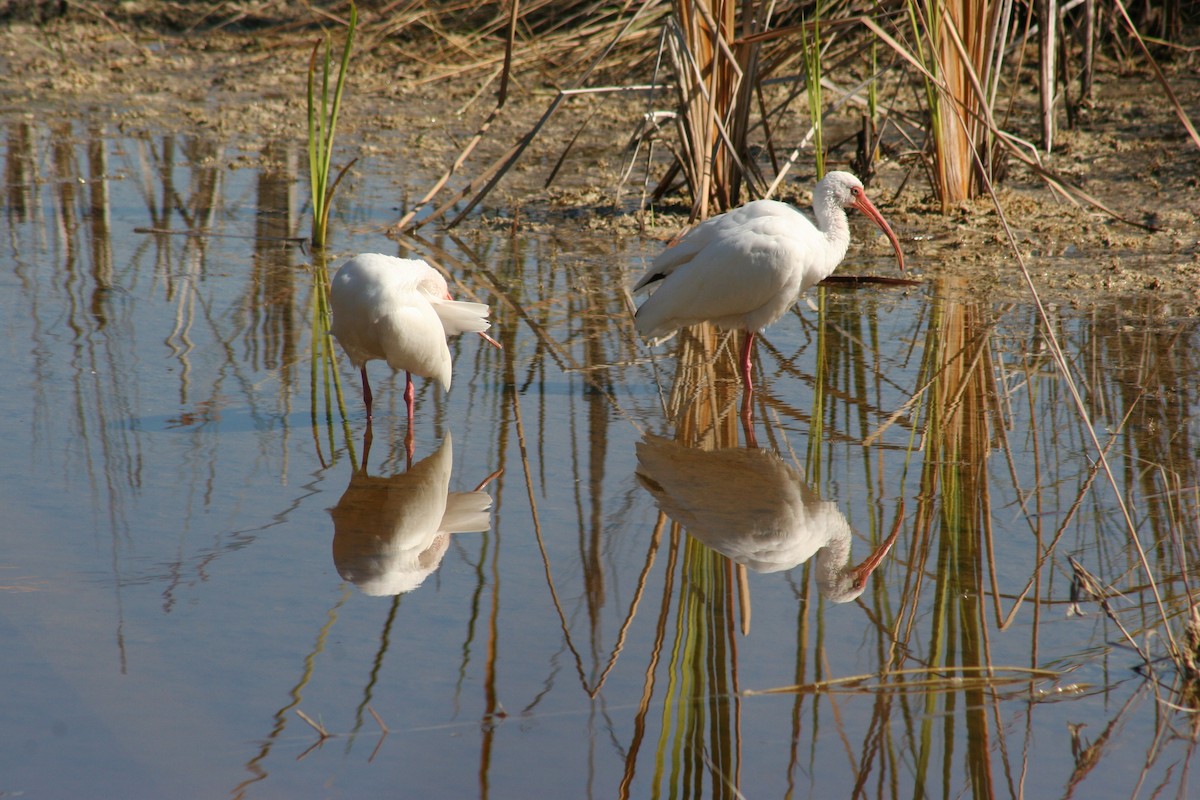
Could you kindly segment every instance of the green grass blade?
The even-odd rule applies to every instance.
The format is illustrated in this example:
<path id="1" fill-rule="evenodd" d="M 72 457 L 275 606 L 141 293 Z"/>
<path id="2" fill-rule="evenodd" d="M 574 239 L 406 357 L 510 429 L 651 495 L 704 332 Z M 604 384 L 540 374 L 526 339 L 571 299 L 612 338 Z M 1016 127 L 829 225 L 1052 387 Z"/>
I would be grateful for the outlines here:
<path id="1" fill-rule="evenodd" d="M 328 222 L 334 191 L 349 165 L 345 167 L 331 186 L 329 179 L 333 155 L 336 126 L 345 85 L 358 18 L 356 5 L 351 3 L 350 19 L 332 99 L 330 97 L 330 71 L 332 63 L 331 43 L 326 38 L 322 70 L 319 106 L 315 101 L 315 76 L 320 42 L 315 44 L 310 59 L 308 78 L 308 121 L 310 180 L 312 194 L 313 222 L 312 242 L 315 247 L 324 247 Z"/>

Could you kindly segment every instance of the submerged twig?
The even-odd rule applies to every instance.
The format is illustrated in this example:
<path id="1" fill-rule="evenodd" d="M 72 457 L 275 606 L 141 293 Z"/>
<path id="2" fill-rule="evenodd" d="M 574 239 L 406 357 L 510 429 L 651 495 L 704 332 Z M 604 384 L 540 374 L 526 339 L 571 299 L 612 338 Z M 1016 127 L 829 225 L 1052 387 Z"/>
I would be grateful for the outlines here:
<path id="1" fill-rule="evenodd" d="M 368 704 L 367 710 L 374 719 L 381 730 L 381 735 L 376 745 L 368 759 L 368 763 L 372 762 L 374 758 L 378 753 L 390 731 L 388 727 L 377 712 Z"/>
<path id="2" fill-rule="evenodd" d="M 1104 586 L 1098 578 L 1075 559 L 1074 555 L 1068 555 L 1067 558 L 1073 573 L 1070 594 L 1070 604 L 1068 608 L 1067 616 L 1085 616 L 1087 612 L 1080 607 L 1080 603 L 1086 600 L 1093 600 L 1101 604 L 1108 616 L 1121 627 L 1127 638 L 1132 639 L 1116 619 L 1108 602 L 1111 597 L 1126 598 L 1122 593 L 1109 587 Z"/>
<path id="3" fill-rule="evenodd" d="M 296 708 L 295 713 L 319 734 L 321 742 L 333 736 L 326 730 L 322 724 L 314 720 L 301 710 Z"/>
<path id="4" fill-rule="evenodd" d="M 837 692 L 864 693 L 911 690 L 926 693 L 932 691 L 961 691 L 965 688 L 982 688 L 1058 678 L 1063 673 L 1052 670 L 1015 666 L 961 665 L 950 668 L 936 667 L 888 670 L 875 674 L 867 674 L 760 690 L 746 690 L 741 693 L 745 696 L 804 693 L 808 694 Z M 900 679 L 916 675 L 931 676 L 921 680 L 909 681 Z M 953 675 L 940 674 L 947 672 L 961 673 Z M 877 682 L 867 686 L 861 685 L 872 681 Z"/>

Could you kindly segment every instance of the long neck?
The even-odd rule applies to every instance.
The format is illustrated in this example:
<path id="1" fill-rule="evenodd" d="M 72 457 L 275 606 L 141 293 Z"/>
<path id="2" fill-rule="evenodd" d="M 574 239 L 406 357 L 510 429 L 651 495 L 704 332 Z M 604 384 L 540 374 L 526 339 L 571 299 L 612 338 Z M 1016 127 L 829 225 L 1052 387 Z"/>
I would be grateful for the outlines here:
<path id="1" fill-rule="evenodd" d="M 828 189 L 819 183 L 814 195 L 813 212 L 818 228 L 829 245 L 823 254 L 822 272 L 821 279 L 830 275 L 844 258 L 850 241 L 849 223 L 845 211 Z"/>
<path id="2" fill-rule="evenodd" d="M 816 571 L 815 577 L 819 587 L 831 591 L 843 581 L 851 552 L 851 530 L 843 518 L 830 524 L 827 543 L 816 552 L 814 559 Z"/>

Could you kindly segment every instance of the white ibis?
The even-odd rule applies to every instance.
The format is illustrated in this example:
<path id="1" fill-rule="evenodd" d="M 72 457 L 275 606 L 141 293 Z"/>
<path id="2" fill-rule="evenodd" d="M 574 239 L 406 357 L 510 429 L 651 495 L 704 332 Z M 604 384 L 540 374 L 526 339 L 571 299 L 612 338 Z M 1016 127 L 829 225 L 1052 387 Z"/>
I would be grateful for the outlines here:
<path id="1" fill-rule="evenodd" d="M 757 572 L 768 573 L 790 569 L 815 556 L 815 576 L 820 594 L 834 603 L 850 602 L 862 594 L 869 578 L 893 546 L 901 529 L 899 525 L 859 566 L 849 565 L 853 530 L 835 503 L 821 498 L 798 471 L 788 465 L 774 452 L 754 448 L 694 449 L 663 437 L 648 435 L 637 446 L 637 476 L 665 514 L 684 527 L 687 533 L 712 549 Z"/>
<path id="2" fill-rule="evenodd" d="M 751 354 L 755 334 L 784 314 L 805 290 L 829 276 L 843 260 L 851 238 L 845 208 L 857 208 L 873 220 L 890 239 L 903 271 L 903 255 L 897 237 L 865 193 L 862 183 L 851 173 L 835 171 L 828 173 L 814 188 L 813 212 L 816 224 L 789 204 L 770 200 L 757 200 L 698 224 L 657 257 L 632 290 L 655 289 L 636 311 L 635 324 L 638 334 L 655 345 L 683 327 L 707 321 L 723 329 L 744 329 L 747 334 L 740 358 L 748 412 L 751 387 Z"/>
<path id="3" fill-rule="evenodd" d="M 369 360 L 384 359 L 393 369 L 406 371 L 405 397 L 410 430 L 414 413 L 413 374 L 438 380 L 446 391 L 451 387 L 452 364 L 446 337 L 467 332 L 477 332 L 496 347 L 501 346 L 487 335 L 489 308 L 486 304 L 452 300 L 444 277 L 424 261 L 370 253 L 355 256 L 341 266 L 333 277 L 330 296 L 333 318 L 331 330 L 354 365 L 360 369 L 367 419 L 371 420 L 373 399 L 367 376 L 366 365 Z"/>
<path id="4" fill-rule="evenodd" d="M 491 496 L 482 490 L 491 476 L 472 492 L 449 492 L 453 455 L 452 439 L 448 433 L 439 450 L 404 472 L 390 477 L 368 476 L 364 470 L 355 472 L 348 487 L 331 512 L 335 530 L 332 547 L 334 563 L 340 575 L 358 586 L 363 593 L 372 596 L 395 595 L 412 591 L 439 567 L 449 544 L 450 534 L 486 531 L 490 526 Z"/>

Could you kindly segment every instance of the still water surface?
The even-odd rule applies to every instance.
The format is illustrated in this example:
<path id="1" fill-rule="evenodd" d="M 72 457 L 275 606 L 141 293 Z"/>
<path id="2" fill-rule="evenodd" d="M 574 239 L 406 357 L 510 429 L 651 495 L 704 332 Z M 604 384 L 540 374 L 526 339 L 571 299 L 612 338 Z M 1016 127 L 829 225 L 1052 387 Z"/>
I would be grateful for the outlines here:
<path id="1" fill-rule="evenodd" d="M 1140 642 L 1166 631 L 1127 525 L 1029 306 L 993 303 L 956 285 L 827 287 L 771 329 L 760 346 L 754 429 L 737 423 L 736 343 L 704 331 L 652 351 L 634 340 L 625 291 L 659 243 L 585 232 L 575 220 L 539 235 L 497 226 L 397 243 L 378 231 L 397 216 L 397 165 L 360 170 L 342 188 L 328 264 L 291 241 L 309 231 L 297 147 L 273 143 L 246 150 L 210 137 L 155 131 L 115 133 L 88 121 L 47 127 L 24 118 L 6 125 L 0 417 L 1 673 L 5 678 L 0 793 L 37 797 L 526 797 L 565 797 L 1188 796 L 1196 727 L 1173 691 L 1169 664 L 1150 682 L 1135 671 L 1141 660 L 1090 599 L 1073 615 L 1070 555 L 1125 593 L 1114 608 Z M 1197 558 L 1197 323 L 1115 301 L 1096 310 L 1051 309 L 1052 319 L 1177 634 Z M 404 378 L 372 362 L 377 417 L 368 429 L 356 373 L 326 336 L 318 306 L 326 276 L 348 255 L 365 250 L 422 257 L 445 269 L 457 294 L 491 303 L 501 352 L 468 335 L 452 343 L 456 374 L 449 394 L 419 379 L 413 460 L 405 454 Z M 896 543 L 856 600 L 822 596 L 820 554 L 796 564 L 810 537 L 840 529 L 853 566 L 896 531 Z M 854 247 L 845 271 L 889 271 L 888 250 Z M 725 552 L 755 551 L 762 571 L 733 565 Z M 798 536 L 767 535 L 771 523 Z"/>

